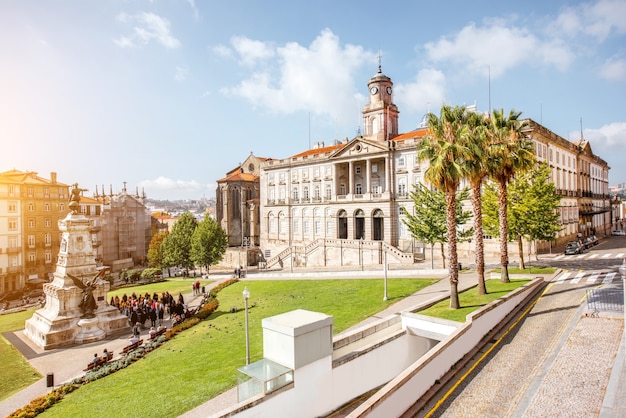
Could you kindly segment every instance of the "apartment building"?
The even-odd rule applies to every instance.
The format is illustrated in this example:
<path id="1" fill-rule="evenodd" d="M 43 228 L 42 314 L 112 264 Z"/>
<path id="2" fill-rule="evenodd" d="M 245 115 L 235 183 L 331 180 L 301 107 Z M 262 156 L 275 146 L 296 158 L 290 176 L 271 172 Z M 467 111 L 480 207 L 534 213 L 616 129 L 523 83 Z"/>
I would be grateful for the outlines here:
<path id="1" fill-rule="evenodd" d="M 35 172 L 25 172 L 17 170 L 11 170 L 0 173 L 0 294 L 23 289 L 28 285 L 48 281 L 55 270 L 60 241 L 60 232 L 57 223 L 68 214 L 69 185 L 57 181 L 57 174 L 52 172 L 49 179 L 40 176 Z"/>

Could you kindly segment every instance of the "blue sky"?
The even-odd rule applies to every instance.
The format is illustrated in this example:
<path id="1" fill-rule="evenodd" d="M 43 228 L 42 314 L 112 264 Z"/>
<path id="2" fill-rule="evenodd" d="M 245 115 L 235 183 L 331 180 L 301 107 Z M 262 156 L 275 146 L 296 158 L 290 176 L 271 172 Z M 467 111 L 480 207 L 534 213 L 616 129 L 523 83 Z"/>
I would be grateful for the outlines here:
<path id="1" fill-rule="evenodd" d="M 191 199 L 215 196 L 216 182 L 253 152 L 257 156 L 281 159 L 308 149 L 313 142 L 356 137 L 361 125 L 361 111 L 367 100 L 367 81 L 376 73 L 380 54 L 383 72 L 394 81 L 394 100 L 400 111 L 400 132 L 413 130 L 427 111 L 437 112 L 442 104 L 475 105 L 483 112 L 490 108 L 516 109 L 567 139 L 579 140 L 581 130 L 594 151 L 611 165 L 610 185 L 626 181 L 626 1 L 453 1 L 445 2 L 317 1 L 63 0 L 4 0 L 0 2 L 0 142 L 0 171 L 14 169 L 39 172 L 44 177 L 56 170 L 60 182 L 78 183 L 91 194 L 97 186 L 120 191 L 125 180 L 130 190 L 143 189 L 150 198 Z"/>

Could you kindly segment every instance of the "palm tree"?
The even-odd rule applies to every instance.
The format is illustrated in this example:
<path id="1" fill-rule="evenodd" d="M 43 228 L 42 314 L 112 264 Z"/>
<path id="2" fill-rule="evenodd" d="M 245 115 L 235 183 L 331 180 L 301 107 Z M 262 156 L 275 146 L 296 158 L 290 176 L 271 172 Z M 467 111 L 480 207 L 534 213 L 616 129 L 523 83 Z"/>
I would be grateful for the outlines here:
<path id="1" fill-rule="evenodd" d="M 418 160 L 429 160 L 429 165 L 424 175 L 426 180 L 437 189 L 444 192 L 446 199 L 446 219 L 448 239 L 448 248 L 450 291 L 450 308 L 459 309 L 458 288 L 458 272 L 457 235 L 456 214 L 457 210 L 456 193 L 464 174 L 463 158 L 467 153 L 465 138 L 468 132 L 467 126 L 464 122 L 465 107 L 454 107 L 443 105 L 439 117 L 432 113 L 428 113 L 428 126 L 432 134 L 420 141 L 417 147 Z"/>
<path id="2" fill-rule="evenodd" d="M 510 282 L 508 272 L 508 246 L 507 201 L 507 186 L 510 180 L 519 172 L 523 172 L 533 167 L 536 161 L 532 141 L 526 140 L 523 131 L 528 122 L 519 120 L 521 112 L 510 111 L 508 116 L 504 116 L 504 111 L 500 109 L 493 112 L 487 132 L 489 143 L 489 157 L 488 161 L 490 177 L 498 184 L 499 223 L 501 246 L 501 282 Z"/>
<path id="3" fill-rule="evenodd" d="M 487 293 L 484 274 L 485 270 L 483 229 L 482 218 L 482 184 L 488 174 L 487 167 L 488 156 L 487 137 L 486 132 L 487 126 L 487 121 L 483 115 L 473 112 L 468 112 L 465 119 L 469 129 L 469 135 L 467 135 L 467 147 L 469 152 L 465 159 L 466 177 L 470 184 L 470 188 L 472 193 L 472 205 L 474 220 L 474 236 L 476 252 L 475 256 L 478 279 L 478 293 L 483 296 Z"/>

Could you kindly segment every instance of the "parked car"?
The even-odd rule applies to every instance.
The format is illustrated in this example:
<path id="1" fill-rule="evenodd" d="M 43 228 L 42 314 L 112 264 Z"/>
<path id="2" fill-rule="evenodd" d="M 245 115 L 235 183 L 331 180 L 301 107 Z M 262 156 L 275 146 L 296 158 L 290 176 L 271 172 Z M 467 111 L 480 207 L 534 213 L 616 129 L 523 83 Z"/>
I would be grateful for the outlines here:
<path id="1" fill-rule="evenodd" d="M 582 245 L 584 249 L 588 249 L 592 247 L 593 245 L 593 241 L 592 243 L 591 237 L 585 237 L 584 239 L 583 237 Z"/>
<path id="2" fill-rule="evenodd" d="M 613 232 L 612 230 L 612 235 L 617 236 L 621 236 L 626 235 L 626 232 L 621 230 L 614 230 Z"/>
<path id="3" fill-rule="evenodd" d="M 569 255 L 580 254 L 583 252 L 584 248 L 579 242 L 575 241 L 570 241 L 572 242 L 568 242 L 565 248 L 565 255 Z"/>
<path id="4" fill-rule="evenodd" d="M 599 242 L 599 241 L 596 236 L 597 235 L 590 235 L 589 237 L 591 241 L 593 246 L 597 245 Z"/>

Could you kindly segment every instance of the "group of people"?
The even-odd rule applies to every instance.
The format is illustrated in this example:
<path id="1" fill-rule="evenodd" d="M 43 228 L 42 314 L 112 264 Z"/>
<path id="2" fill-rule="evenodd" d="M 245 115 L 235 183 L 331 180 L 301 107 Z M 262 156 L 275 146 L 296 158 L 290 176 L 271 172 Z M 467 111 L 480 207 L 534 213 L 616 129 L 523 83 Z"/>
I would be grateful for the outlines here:
<path id="1" fill-rule="evenodd" d="M 109 349 L 105 348 L 104 348 L 102 356 L 99 356 L 98 353 L 94 353 L 94 355 L 91 361 L 91 362 L 95 364 L 102 363 L 106 362 L 111 359 L 112 355 L 113 354 L 107 350 Z"/>
<path id="2" fill-rule="evenodd" d="M 151 327 L 162 326 L 167 312 L 169 319 L 173 319 L 175 315 L 183 315 L 186 310 L 182 293 L 176 298 L 167 291 L 159 296 L 156 292 L 151 295 L 147 293 L 143 295 L 138 295 L 134 292 L 129 296 L 125 294 L 120 298 L 117 296 L 111 298 L 110 304 L 118 308 L 121 313 L 128 317 L 130 326 L 135 326 L 138 322 L 142 328 L 148 328 L 146 324 L 149 319 Z"/>

